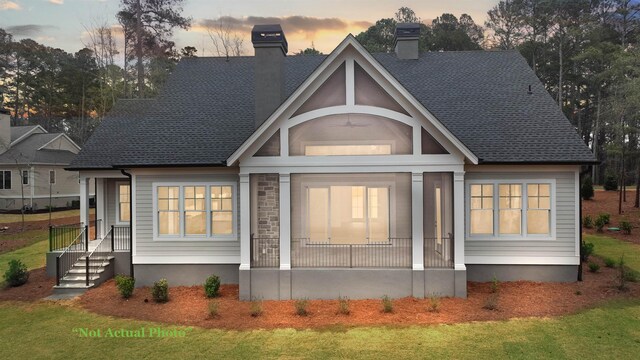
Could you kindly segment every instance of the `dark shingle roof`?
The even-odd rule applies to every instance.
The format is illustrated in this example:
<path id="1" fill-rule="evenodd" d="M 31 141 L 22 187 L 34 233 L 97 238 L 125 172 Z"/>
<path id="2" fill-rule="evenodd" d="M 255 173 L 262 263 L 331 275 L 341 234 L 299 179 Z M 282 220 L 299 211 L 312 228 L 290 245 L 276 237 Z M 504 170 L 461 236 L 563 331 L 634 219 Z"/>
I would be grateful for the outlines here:
<path id="1" fill-rule="evenodd" d="M 30 126 L 11 126 L 10 131 L 11 129 L 11 140 L 12 142 L 23 136 L 27 133 L 33 129 L 37 127 L 37 125 L 32 125 Z"/>
<path id="2" fill-rule="evenodd" d="M 472 51 L 460 52 L 423 53 L 418 60 L 398 60 L 394 54 L 374 54 L 375 58 L 420 102 L 430 111 L 483 162 L 573 163 L 594 161 L 594 157 L 519 53 L 514 51 L 494 52 Z M 227 158 L 254 132 L 254 57 L 231 58 L 193 58 L 181 60 L 169 79 L 163 93 L 155 100 L 121 100 L 99 127 L 73 162 L 71 168 L 106 168 L 112 166 L 174 166 L 223 165 Z M 292 56 L 285 59 L 286 92 L 288 96 L 304 81 L 326 56 Z M 532 85 L 532 94 L 528 94 L 528 85 Z"/>
<path id="3" fill-rule="evenodd" d="M 72 152 L 64 150 L 51 150 L 47 149 L 37 150 L 60 135 L 59 133 L 40 133 L 33 134 L 16 144 L 11 146 L 9 150 L 0 155 L 0 164 L 33 164 L 51 164 L 66 165 L 70 163 L 75 156 Z"/>

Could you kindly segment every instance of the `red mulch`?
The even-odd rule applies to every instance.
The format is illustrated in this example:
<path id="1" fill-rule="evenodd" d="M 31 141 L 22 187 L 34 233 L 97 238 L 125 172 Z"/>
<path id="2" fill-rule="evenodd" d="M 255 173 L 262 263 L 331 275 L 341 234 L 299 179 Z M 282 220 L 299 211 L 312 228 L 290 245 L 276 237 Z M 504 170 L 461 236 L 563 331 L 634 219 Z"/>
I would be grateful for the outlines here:
<path id="1" fill-rule="evenodd" d="M 39 268 L 29 272 L 29 278 L 26 284 L 18 287 L 7 287 L 0 290 L 0 301 L 34 301 L 42 299 L 52 294 L 53 287 L 55 283 L 55 278 L 47 278 L 45 268 Z"/>
<path id="2" fill-rule="evenodd" d="M 242 330 L 260 328 L 266 329 L 277 328 L 322 328 L 334 326 L 389 325 L 396 326 L 510 319 L 510 318 L 555 316 L 573 313 L 611 299 L 640 297 L 640 284 L 630 284 L 630 291 L 621 292 L 614 288 L 616 275 L 615 270 L 602 267 L 601 272 L 596 274 L 586 272 L 582 283 L 554 283 L 510 282 L 500 283 L 498 306 L 497 310 L 482 309 L 491 294 L 491 283 L 468 283 L 468 299 L 450 298 L 440 299 L 440 312 L 429 312 L 430 299 L 405 298 L 393 300 L 393 314 L 382 313 L 381 300 L 349 300 L 350 315 L 337 314 L 338 300 L 309 300 L 309 316 L 299 316 L 294 313 L 294 301 L 262 301 L 263 315 L 253 318 L 250 314 L 251 303 L 238 301 L 238 286 L 226 285 L 221 286 L 221 296 L 213 301 L 218 301 L 219 315 L 213 318 L 209 317 L 207 300 L 201 286 L 169 288 L 170 302 L 163 304 L 153 303 L 149 288 L 136 289 L 133 296 L 127 300 L 120 298 L 113 280 L 87 292 L 78 299 L 76 304 L 90 311 L 105 315 L 198 327 Z"/>
<path id="3" fill-rule="evenodd" d="M 597 233 L 595 229 L 583 229 L 584 232 L 591 234 L 606 235 L 625 241 L 640 244 L 640 209 L 634 207 L 635 199 L 635 190 L 627 190 L 627 201 L 622 203 L 622 214 L 618 214 L 619 192 L 615 191 L 600 191 L 596 190 L 593 200 L 585 200 L 582 202 L 583 206 L 583 217 L 589 215 L 595 220 L 600 213 L 608 213 L 611 217 L 610 224 L 605 226 L 604 233 Z M 620 231 L 610 231 L 605 229 L 608 227 L 618 227 L 623 220 L 629 221 L 633 227 L 632 233 L 627 235 Z"/>

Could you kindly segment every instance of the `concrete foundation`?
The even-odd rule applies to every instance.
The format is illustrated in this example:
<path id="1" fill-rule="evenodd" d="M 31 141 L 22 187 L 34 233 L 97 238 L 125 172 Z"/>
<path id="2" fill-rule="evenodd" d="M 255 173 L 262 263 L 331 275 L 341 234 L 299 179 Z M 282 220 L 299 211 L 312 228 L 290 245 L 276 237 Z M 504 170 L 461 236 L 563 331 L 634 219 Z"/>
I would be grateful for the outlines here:
<path id="1" fill-rule="evenodd" d="M 169 286 L 182 286 L 203 285 L 207 277 L 214 274 L 220 277 L 222 284 L 239 284 L 239 264 L 134 264 L 134 273 L 136 280 L 136 287 L 151 286 L 157 281 L 163 278 L 167 279 Z"/>
<path id="2" fill-rule="evenodd" d="M 501 281 L 513 281 L 522 280 L 542 282 L 573 282 L 577 280 L 578 265 L 467 265 L 467 279 L 470 281 L 484 282 L 491 281 L 494 277 Z"/>

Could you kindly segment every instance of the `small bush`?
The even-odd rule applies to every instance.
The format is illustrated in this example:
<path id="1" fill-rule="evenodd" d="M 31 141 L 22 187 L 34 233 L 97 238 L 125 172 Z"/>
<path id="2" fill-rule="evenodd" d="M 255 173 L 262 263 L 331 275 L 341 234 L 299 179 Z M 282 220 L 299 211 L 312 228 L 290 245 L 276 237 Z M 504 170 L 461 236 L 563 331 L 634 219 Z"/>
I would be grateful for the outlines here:
<path id="1" fill-rule="evenodd" d="M 487 310 L 493 310 L 491 311 L 498 310 L 498 308 L 499 297 L 498 293 L 493 293 L 489 295 L 489 296 L 485 301 L 483 308 Z"/>
<path id="2" fill-rule="evenodd" d="M 611 224 L 610 223 L 611 215 L 608 213 L 600 213 L 599 216 L 600 219 L 601 217 L 605 225 Z"/>
<path id="3" fill-rule="evenodd" d="M 349 315 L 350 313 L 349 302 L 348 298 L 344 297 L 339 297 L 338 302 L 338 313 L 344 315 Z"/>
<path id="4" fill-rule="evenodd" d="M 214 300 L 211 300 L 208 304 L 208 308 L 210 317 L 213 318 L 218 317 L 219 315 L 219 305 L 218 301 Z"/>
<path id="5" fill-rule="evenodd" d="M 309 315 L 308 306 L 308 300 L 306 299 L 299 299 L 295 301 L 295 311 L 298 316 L 305 316 Z"/>
<path id="6" fill-rule="evenodd" d="M 593 228 L 594 224 L 593 218 L 589 215 L 587 215 L 583 220 L 583 224 L 584 228 L 590 229 Z"/>
<path id="7" fill-rule="evenodd" d="M 626 263 L 624 259 L 624 255 L 622 255 L 619 260 L 618 265 L 617 288 L 621 291 L 624 291 L 628 289 L 626 282 L 627 282 L 628 277 L 627 272 Z"/>
<path id="8" fill-rule="evenodd" d="M 27 266 L 19 260 L 14 259 L 9 261 L 8 268 L 4 274 L 4 280 L 8 285 L 12 287 L 16 287 L 20 286 L 24 284 L 28 281 L 29 275 L 27 270 Z"/>
<path id="9" fill-rule="evenodd" d="M 600 269 L 600 265 L 596 263 L 591 262 L 588 264 L 589 270 L 589 271 L 593 273 L 597 273 Z"/>
<path id="10" fill-rule="evenodd" d="M 218 297 L 219 293 L 220 283 L 220 279 L 219 277 L 215 275 L 210 275 L 206 280 L 204 286 L 205 293 L 208 298 Z"/>
<path id="11" fill-rule="evenodd" d="M 382 311 L 385 313 L 392 313 L 393 311 L 393 305 L 392 300 L 388 297 L 390 296 L 385 295 L 382 299 Z"/>
<path id="12" fill-rule="evenodd" d="M 167 302 L 169 299 L 169 295 L 168 284 L 167 280 L 163 278 L 157 282 L 155 282 L 152 288 L 152 297 L 155 302 L 162 303 Z"/>
<path id="13" fill-rule="evenodd" d="M 625 220 L 620 222 L 620 228 L 624 233 L 628 235 L 631 234 L 632 230 L 632 226 L 630 222 Z"/>
<path id="14" fill-rule="evenodd" d="M 583 294 L 582 293 L 580 290 L 576 290 L 575 293 L 575 295 L 579 296 Z"/>
<path id="15" fill-rule="evenodd" d="M 618 181 L 616 176 L 612 174 L 608 174 L 605 178 L 604 185 L 603 183 L 604 190 L 609 191 L 614 191 L 618 189 Z"/>
<path id="16" fill-rule="evenodd" d="M 627 282 L 632 282 L 636 283 L 636 282 L 640 281 L 640 273 L 634 270 L 627 268 L 625 272 L 625 277 Z"/>
<path id="17" fill-rule="evenodd" d="M 499 281 L 495 275 L 494 275 L 492 280 L 491 287 L 491 293 L 497 293 L 499 290 Z"/>
<path id="18" fill-rule="evenodd" d="M 135 285 L 135 279 L 132 277 L 124 275 L 117 275 L 115 278 L 115 282 L 118 290 L 121 294 L 122 298 L 127 299 L 131 297 L 133 293 Z"/>
<path id="19" fill-rule="evenodd" d="M 428 311 L 431 312 L 439 312 L 440 308 L 440 300 L 437 296 L 433 295 L 430 297 Z"/>
<path id="20" fill-rule="evenodd" d="M 616 261 L 614 259 L 608 258 L 604 258 L 604 261 L 605 267 L 610 268 L 615 268 L 616 266 Z"/>
<path id="21" fill-rule="evenodd" d="M 588 261 L 589 258 L 593 253 L 595 245 L 592 243 L 588 243 L 583 241 L 581 245 L 581 260 L 584 262 Z"/>
<path id="22" fill-rule="evenodd" d="M 594 225 L 598 233 L 599 232 L 603 232 L 604 226 L 606 225 L 604 219 L 601 217 L 597 217 L 595 221 L 594 220 Z"/>
<path id="23" fill-rule="evenodd" d="M 594 196 L 593 182 L 592 181 L 590 177 L 587 177 L 584 181 L 581 187 L 581 195 L 583 200 L 591 200 Z"/>
<path id="24" fill-rule="evenodd" d="M 263 313 L 262 302 L 258 300 L 255 300 L 251 302 L 250 315 L 253 317 L 258 317 L 262 315 Z"/>

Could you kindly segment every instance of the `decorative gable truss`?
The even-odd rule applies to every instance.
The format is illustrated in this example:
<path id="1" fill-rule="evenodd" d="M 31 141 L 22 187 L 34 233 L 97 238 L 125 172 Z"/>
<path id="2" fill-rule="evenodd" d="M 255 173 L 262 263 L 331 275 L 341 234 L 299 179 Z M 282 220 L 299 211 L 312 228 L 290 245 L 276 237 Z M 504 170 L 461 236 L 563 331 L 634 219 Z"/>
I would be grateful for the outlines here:
<path id="1" fill-rule="evenodd" d="M 243 173 L 257 172 L 264 167 L 281 167 L 316 166 L 320 168 L 330 166 L 343 166 L 349 169 L 360 166 L 416 166 L 421 167 L 438 166 L 441 171 L 446 171 L 446 165 L 477 164 L 477 157 L 456 138 L 379 64 L 352 36 L 348 36 L 314 72 L 256 131 L 228 160 L 229 166 L 239 162 Z"/>

